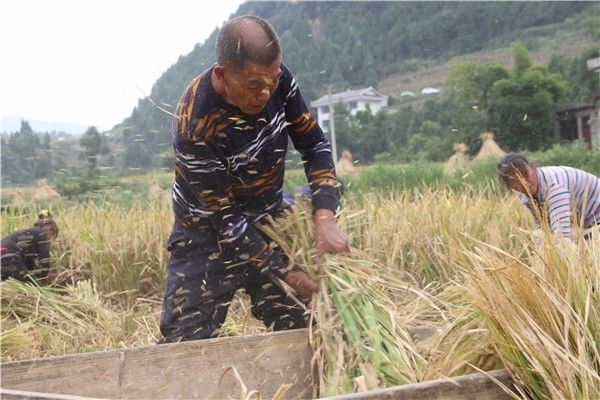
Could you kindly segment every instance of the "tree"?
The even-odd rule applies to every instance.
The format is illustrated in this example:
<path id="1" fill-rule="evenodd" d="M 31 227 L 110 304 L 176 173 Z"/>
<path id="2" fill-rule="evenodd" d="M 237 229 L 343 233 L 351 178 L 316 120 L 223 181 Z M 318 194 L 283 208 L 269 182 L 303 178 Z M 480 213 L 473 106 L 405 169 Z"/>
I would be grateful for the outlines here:
<path id="1" fill-rule="evenodd" d="M 52 167 L 51 146 L 51 142 L 50 135 L 47 131 L 43 136 L 42 142 L 39 148 L 35 150 L 34 167 L 34 174 L 36 179 L 45 178 L 50 178 L 52 175 Z"/>
<path id="2" fill-rule="evenodd" d="M 526 62 L 521 50 L 518 46 L 515 55 L 515 67 L 510 77 L 498 80 L 493 84 L 488 107 L 488 112 L 490 123 L 496 130 L 498 140 L 507 148 L 512 150 L 525 149 L 534 150 L 547 147 L 551 141 L 554 118 L 556 107 L 563 98 L 567 90 L 567 84 L 559 75 L 550 73 L 547 68 L 540 66 L 529 66 L 525 68 Z"/>
<path id="3" fill-rule="evenodd" d="M 600 74 L 596 71 L 590 71 L 587 67 L 587 61 L 592 58 L 600 57 L 600 47 L 594 47 L 585 51 L 580 57 L 569 58 L 563 55 L 560 56 L 554 55 L 547 66 L 550 72 L 559 74 L 568 82 L 569 88 L 566 98 L 566 102 L 576 103 L 586 101 L 589 95 L 600 88 Z"/>
<path id="4" fill-rule="evenodd" d="M 447 85 L 455 92 L 459 105 L 454 111 L 453 123 L 458 130 L 468 131 L 467 138 L 468 143 L 479 134 L 482 128 L 494 130 L 500 143 L 511 150 L 526 149 L 533 150 L 546 147 L 550 143 L 556 105 L 563 99 L 567 89 L 567 84 L 559 75 L 550 73 L 546 67 L 532 65 L 527 49 L 520 41 L 512 44 L 514 63 L 512 70 L 508 71 L 501 66 L 493 63 L 482 66 L 466 63 L 453 65 Z"/>
<path id="5" fill-rule="evenodd" d="M 140 142 L 133 141 L 128 145 L 126 149 L 125 154 L 124 166 L 128 168 L 144 168 L 152 164 L 152 157 L 148 150 L 146 145 Z"/>
<path id="6" fill-rule="evenodd" d="M 520 41 L 516 41 L 511 44 L 511 48 L 513 52 L 514 59 L 513 76 L 516 77 L 520 77 L 526 71 L 530 68 L 532 64 L 526 46 Z"/>
<path id="7" fill-rule="evenodd" d="M 491 63 L 484 65 L 478 65 L 466 62 L 456 62 L 451 64 L 449 76 L 446 85 L 448 96 L 443 102 L 443 108 L 450 111 L 450 131 L 454 134 L 453 142 L 465 142 L 471 151 L 476 150 L 481 132 L 489 128 L 488 106 L 490 93 L 495 82 L 509 77 L 509 71 L 501 65 L 496 63 Z"/>
<path id="8" fill-rule="evenodd" d="M 91 174 L 95 173 L 97 162 L 97 158 L 102 148 L 102 138 L 99 133 L 95 127 L 91 126 L 86 131 L 79 140 L 79 144 L 82 149 L 85 156 L 87 160 L 87 164 L 88 170 Z"/>
<path id="9" fill-rule="evenodd" d="M 19 131 L 9 136 L 7 146 L 3 146 L 3 151 L 2 158 L 6 160 L 3 171 L 3 180 L 7 180 L 16 183 L 31 183 L 35 177 L 34 172 L 35 168 L 36 152 L 40 146 L 40 139 L 33 131 L 30 125 L 26 120 L 21 120 L 21 127 Z"/>

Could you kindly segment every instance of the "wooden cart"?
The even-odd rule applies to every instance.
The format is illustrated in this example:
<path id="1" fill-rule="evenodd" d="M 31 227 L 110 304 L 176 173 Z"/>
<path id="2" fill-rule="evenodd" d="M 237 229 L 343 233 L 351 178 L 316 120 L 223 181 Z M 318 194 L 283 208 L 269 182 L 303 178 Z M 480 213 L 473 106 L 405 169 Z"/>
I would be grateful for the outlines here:
<path id="1" fill-rule="evenodd" d="M 311 363 L 312 352 L 306 330 L 295 330 L 240 337 L 230 337 L 144 347 L 3 363 L 1 367 L 1 399 L 75 400 L 84 398 L 107 399 L 201 399 L 240 398 L 241 394 L 254 390 L 259 391 L 262 399 L 271 399 L 283 385 L 290 385 L 284 399 L 309 399 L 313 397 L 313 383 Z M 509 398 L 495 381 L 510 387 L 513 383 L 505 370 L 499 370 L 484 374 L 477 374 L 332 397 L 328 399 L 463 399 L 497 400 Z M 431 328 L 415 328 L 411 332 L 416 339 L 432 334 Z"/>

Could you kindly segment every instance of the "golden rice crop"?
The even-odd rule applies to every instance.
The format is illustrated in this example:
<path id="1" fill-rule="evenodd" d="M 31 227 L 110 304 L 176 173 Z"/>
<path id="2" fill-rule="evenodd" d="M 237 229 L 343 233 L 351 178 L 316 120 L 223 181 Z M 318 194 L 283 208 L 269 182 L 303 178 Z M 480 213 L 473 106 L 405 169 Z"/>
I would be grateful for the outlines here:
<path id="1" fill-rule="evenodd" d="M 313 303 L 315 364 L 320 374 L 319 395 L 337 394 L 503 367 L 510 369 L 524 395 L 540 398 L 585 398 L 598 396 L 599 344 L 598 275 L 600 260 L 598 245 L 581 244 L 574 248 L 548 244 L 537 248 L 524 228 L 530 227 L 529 214 L 513 199 L 468 192 L 425 191 L 385 196 L 378 194 L 346 199 L 338 222 L 352 239 L 352 257 L 328 256 L 317 267 L 311 249 L 311 213 L 308 207 L 297 207 L 293 213 L 263 228 L 285 251 L 294 264 L 313 272 L 322 289 Z M 56 266 L 55 282 L 66 287 L 42 287 L 2 281 L 2 328 L 0 339 L 3 360 L 36 357 L 155 343 L 167 256 L 164 247 L 172 222 L 170 203 L 163 201 L 123 208 L 110 205 L 83 204 L 53 211 L 62 232 L 52 251 Z M 245 334 L 265 330 L 250 315 L 244 296 L 235 299 L 221 335 Z M 410 329 L 418 324 L 437 328 L 439 333 L 419 343 L 412 339 Z M 29 217 L 3 221 L 3 231 L 33 224 L 36 210 Z"/>
<path id="2" fill-rule="evenodd" d="M 558 240 L 545 231 L 542 241 L 522 260 L 496 246 L 479 241 L 475 249 L 466 253 L 467 259 L 464 286 L 468 292 L 471 305 L 482 314 L 492 339 L 493 346 L 513 376 L 520 394 L 532 399 L 583 399 L 600 398 L 600 241 L 596 240 L 574 244 Z"/>
<path id="3" fill-rule="evenodd" d="M 1 313 L 2 330 L 0 334 L 0 345 L 3 360 L 50 356 L 137 346 L 156 341 L 157 327 L 156 308 L 147 302 L 139 301 L 131 308 L 125 309 L 111 304 L 110 300 L 106 295 L 102 295 L 88 279 L 63 288 L 37 285 L 10 279 L 2 282 Z"/>

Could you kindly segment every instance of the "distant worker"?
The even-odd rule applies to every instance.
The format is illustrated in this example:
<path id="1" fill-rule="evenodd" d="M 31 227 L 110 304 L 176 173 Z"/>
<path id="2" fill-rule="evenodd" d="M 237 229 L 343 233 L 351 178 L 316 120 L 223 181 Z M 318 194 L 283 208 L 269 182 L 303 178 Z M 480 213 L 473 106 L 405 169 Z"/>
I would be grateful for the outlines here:
<path id="1" fill-rule="evenodd" d="M 532 213 L 539 228 L 541 218 L 547 217 L 547 222 L 554 233 L 571 242 L 572 236 L 572 225 L 582 221 L 584 229 L 588 229 L 584 237 L 589 240 L 592 235 L 591 229 L 600 226 L 600 179 L 592 174 L 575 168 L 564 166 L 555 166 L 537 167 L 520 154 L 514 153 L 509 153 L 497 163 L 497 171 L 502 182 L 509 188 L 517 192 L 521 201 Z"/>
<path id="2" fill-rule="evenodd" d="M 11 233 L 1 239 L 0 252 L 0 274 L 2 280 L 13 278 L 22 281 L 28 281 L 28 275 L 37 280 L 43 281 L 47 279 L 50 266 L 50 250 L 51 242 L 57 237 L 59 230 L 57 224 L 47 210 L 43 210 L 39 215 L 37 220 L 34 225 L 34 228 L 18 230 Z"/>
<path id="3" fill-rule="evenodd" d="M 282 188 L 289 139 L 302 157 L 310 191 L 303 196 L 311 199 L 315 224 L 314 237 L 315 254 L 320 255 L 327 252 L 343 253 L 348 251 L 348 238 L 336 223 L 334 214 L 339 204 L 339 191 L 329 143 L 306 105 L 295 78 L 282 61 L 278 37 L 269 23 L 257 16 L 243 16 L 229 21 L 221 28 L 216 45 L 216 63 L 194 79 L 184 92 L 178 104 L 171 132 L 175 155 L 176 174 L 173 189 L 174 226 L 167 245 L 170 254 L 160 327 L 163 343 L 201 339 L 215 336 L 226 317 L 229 305 L 236 291 L 243 288 L 250 297 L 252 314 L 274 330 L 306 327 L 307 319 L 303 309 L 277 283 L 279 278 L 295 289 L 301 299 L 308 300 L 319 286 L 306 272 L 290 270 L 286 256 L 274 249 L 254 225 L 267 216 L 277 214 L 285 205 Z"/>

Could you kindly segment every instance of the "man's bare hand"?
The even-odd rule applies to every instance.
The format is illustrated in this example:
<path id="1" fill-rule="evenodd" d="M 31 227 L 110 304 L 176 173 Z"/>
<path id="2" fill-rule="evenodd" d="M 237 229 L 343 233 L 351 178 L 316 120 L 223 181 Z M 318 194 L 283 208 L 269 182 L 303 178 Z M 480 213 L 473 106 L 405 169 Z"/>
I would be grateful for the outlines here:
<path id="1" fill-rule="evenodd" d="M 292 287 L 294 290 L 307 300 L 311 299 L 313 294 L 317 293 L 318 289 L 318 285 L 306 272 L 297 270 L 292 270 L 287 273 L 284 278 L 285 283 Z"/>
<path id="2" fill-rule="evenodd" d="M 317 257 L 321 257 L 325 253 L 334 253 L 346 255 L 350 253 L 349 243 L 347 235 L 336 224 L 333 211 L 325 209 L 319 209 L 315 211 L 314 238 L 314 246 Z"/>

